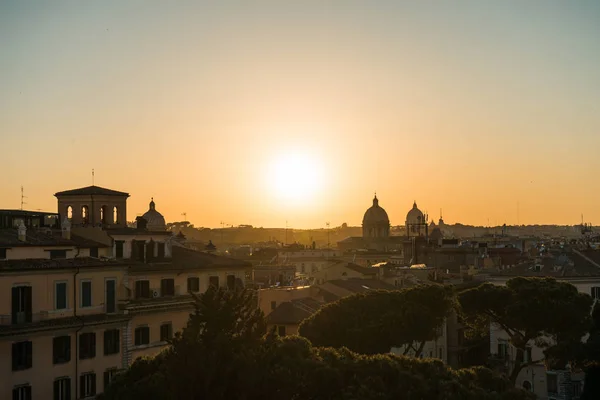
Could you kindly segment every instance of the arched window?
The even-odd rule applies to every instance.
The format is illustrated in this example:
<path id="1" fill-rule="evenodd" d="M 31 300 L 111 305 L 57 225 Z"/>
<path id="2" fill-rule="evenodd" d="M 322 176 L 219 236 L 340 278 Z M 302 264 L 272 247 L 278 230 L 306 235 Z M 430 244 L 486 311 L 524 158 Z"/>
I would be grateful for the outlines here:
<path id="1" fill-rule="evenodd" d="M 82 222 L 85 224 L 89 223 L 89 211 L 88 206 L 84 205 L 83 207 L 82 205 L 81 212 Z"/>
<path id="2" fill-rule="evenodd" d="M 70 221 L 72 219 L 73 215 L 73 210 L 72 206 L 69 205 L 67 208 L 67 217 Z"/>
<path id="3" fill-rule="evenodd" d="M 524 381 L 522 385 L 524 390 L 531 392 L 532 390 L 532 386 L 531 382 L 527 381 Z"/>
<path id="4" fill-rule="evenodd" d="M 114 224 L 118 224 L 119 223 L 118 220 L 119 215 L 118 214 L 118 210 L 116 206 L 114 206 L 113 209 L 113 222 Z"/>
<path id="5" fill-rule="evenodd" d="M 107 222 L 107 207 L 108 206 L 104 205 L 100 208 L 100 220 L 102 224 L 106 224 Z"/>

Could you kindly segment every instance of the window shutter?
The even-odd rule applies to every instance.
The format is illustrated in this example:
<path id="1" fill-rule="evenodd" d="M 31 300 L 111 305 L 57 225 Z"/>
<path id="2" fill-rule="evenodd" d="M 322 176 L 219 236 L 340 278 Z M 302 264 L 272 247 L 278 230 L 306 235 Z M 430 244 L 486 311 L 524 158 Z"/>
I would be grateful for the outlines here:
<path id="1" fill-rule="evenodd" d="M 120 330 L 114 330 L 113 333 L 113 340 L 114 344 L 113 345 L 113 349 L 115 353 L 120 353 Z"/>
<path id="2" fill-rule="evenodd" d="M 89 336 L 91 336 L 90 350 L 91 356 L 92 358 L 96 356 L 96 335 L 97 334 L 93 333 Z"/>
<path id="3" fill-rule="evenodd" d="M 27 368 L 31 368 L 32 366 L 32 343 L 33 342 L 29 341 L 25 343 L 26 353 L 26 364 Z"/>
<path id="4" fill-rule="evenodd" d="M 15 400 L 20 400 L 19 397 L 19 390 L 18 388 L 14 388 L 12 391 L 12 399 Z"/>
<path id="5" fill-rule="evenodd" d="M 19 311 L 19 288 L 17 287 L 13 287 L 12 290 L 12 294 L 11 299 L 12 303 L 12 323 L 14 324 L 18 323 L 17 314 Z"/>
<path id="6" fill-rule="evenodd" d="M 53 384 L 53 388 L 54 396 L 53 398 L 56 400 L 60 400 L 59 396 L 60 392 L 60 388 L 59 381 L 57 380 L 55 380 Z"/>
<path id="7" fill-rule="evenodd" d="M 24 289 L 24 303 L 25 307 L 26 319 L 27 323 L 32 321 L 32 287 L 27 285 Z"/>
<path id="8" fill-rule="evenodd" d="M 31 386 L 27 386 L 26 388 L 25 386 L 25 397 L 27 400 L 31 400 L 32 398 L 32 388 Z"/>
<path id="9" fill-rule="evenodd" d="M 86 376 L 82 375 L 80 377 L 80 397 L 83 398 L 85 397 L 85 377 Z"/>
<path id="10" fill-rule="evenodd" d="M 70 378 L 67 378 L 64 380 L 65 384 L 65 388 L 63 388 L 63 389 L 65 393 L 65 399 L 70 400 L 71 398 L 70 394 L 71 392 L 71 382 Z"/>
<path id="11" fill-rule="evenodd" d="M 109 373 L 110 372 L 106 371 L 103 373 L 104 385 L 104 390 L 106 390 L 107 389 L 110 382 L 109 381 Z"/>
<path id="12" fill-rule="evenodd" d="M 95 374 L 91 374 L 91 395 L 95 395 L 96 393 L 96 374 L 94 373 Z"/>

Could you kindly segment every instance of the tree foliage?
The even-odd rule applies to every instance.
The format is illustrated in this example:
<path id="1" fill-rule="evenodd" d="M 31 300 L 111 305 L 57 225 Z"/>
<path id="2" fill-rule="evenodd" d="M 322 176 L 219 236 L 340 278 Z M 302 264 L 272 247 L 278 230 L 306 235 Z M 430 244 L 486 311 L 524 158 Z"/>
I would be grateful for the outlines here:
<path id="1" fill-rule="evenodd" d="M 535 345 L 545 350 L 547 355 L 552 353 L 561 346 L 570 346 L 580 341 L 589 328 L 591 300 L 590 296 L 578 292 L 573 285 L 550 278 L 530 278 L 518 277 L 509 280 L 505 286 L 498 286 L 488 283 L 463 292 L 459 296 L 459 301 L 467 321 L 484 322 L 490 321 L 506 332 L 510 342 L 516 348 L 516 360 L 510 374 L 511 381 L 515 382 L 520 371 L 528 365 L 538 363 L 543 360 L 524 360 L 524 355 L 528 346 Z"/>
<path id="2" fill-rule="evenodd" d="M 210 290 L 197 298 L 197 308 L 184 331 L 173 340 L 171 347 L 152 359 L 139 359 L 108 388 L 101 398 L 115 400 L 134 399 L 157 400 L 191 399 L 266 400 L 340 400 L 443 399 L 447 400 L 490 399 L 532 399 L 531 395 L 519 389 L 515 389 L 507 379 L 485 368 L 477 368 L 454 371 L 437 360 L 424 360 L 391 355 L 360 355 L 343 347 L 338 349 L 315 347 L 305 338 L 295 336 L 280 338 L 272 331 L 264 335 L 264 319 L 255 304 L 254 296 L 251 291 L 227 292 L 220 290 Z"/>
<path id="3" fill-rule="evenodd" d="M 388 353 L 392 347 L 404 347 L 407 353 L 412 348 L 418 357 L 426 341 L 435 339 L 438 331 L 455 305 L 455 297 L 451 288 L 438 285 L 422 285 L 414 288 L 391 291 L 371 291 L 346 297 L 323 307 L 300 325 L 299 334 L 307 338 L 316 346 L 346 347 L 354 351 L 365 354 L 373 354 Z"/>

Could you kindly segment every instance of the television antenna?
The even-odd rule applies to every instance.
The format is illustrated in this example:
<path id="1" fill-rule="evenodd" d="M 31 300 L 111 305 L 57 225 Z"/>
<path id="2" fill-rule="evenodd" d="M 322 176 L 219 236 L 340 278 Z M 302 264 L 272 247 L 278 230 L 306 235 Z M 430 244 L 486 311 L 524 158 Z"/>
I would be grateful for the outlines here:
<path id="1" fill-rule="evenodd" d="M 26 196 L 24 196 L 24 188 L 25 187 L 21 186 L 21 197 L 20 206 L 20 210 L 23 210 L 23 205 L 28 203 L 24 202 L 24 199 L 28 197 Z"/>

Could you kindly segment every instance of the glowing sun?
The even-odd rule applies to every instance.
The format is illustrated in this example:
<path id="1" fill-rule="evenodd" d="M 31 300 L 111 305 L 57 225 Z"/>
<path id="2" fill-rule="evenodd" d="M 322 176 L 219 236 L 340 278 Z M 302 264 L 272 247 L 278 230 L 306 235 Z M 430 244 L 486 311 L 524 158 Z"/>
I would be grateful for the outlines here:
<path id="1" fill-rule="evenodd" d="M 291 201 L 305 201 L 313 197 L 318 191 L 322 183 L 321 176 L 323 171 L 317 158 L 306 153 L 289 153 L 278 156 L 273 162 L 269 181 L 273 191 L 278 197 Z"/>

